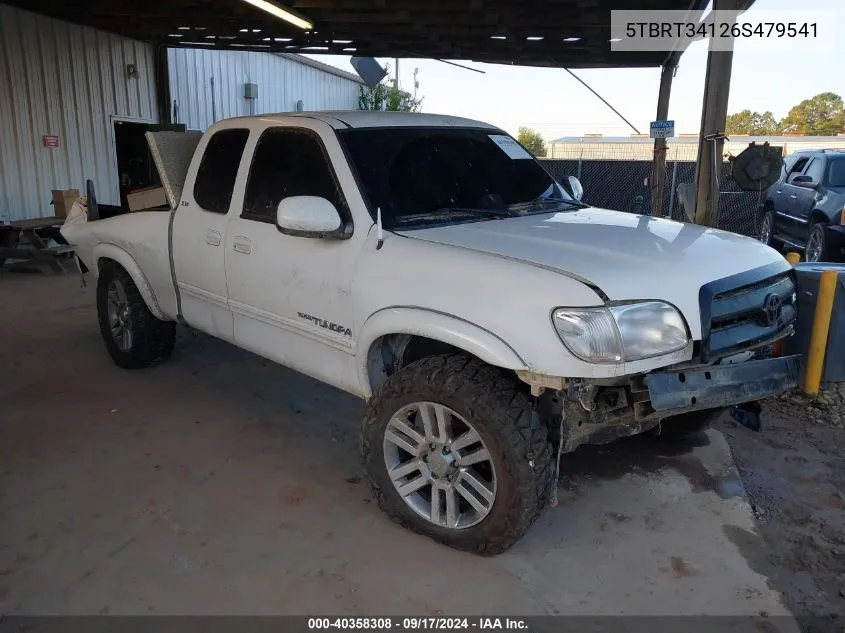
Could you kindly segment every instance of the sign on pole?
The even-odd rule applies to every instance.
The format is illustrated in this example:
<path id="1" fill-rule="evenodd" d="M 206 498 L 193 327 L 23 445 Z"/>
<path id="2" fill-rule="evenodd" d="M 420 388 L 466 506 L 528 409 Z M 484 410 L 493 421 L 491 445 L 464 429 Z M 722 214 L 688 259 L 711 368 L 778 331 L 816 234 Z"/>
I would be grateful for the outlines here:
<path id="1" fill-rule="evenodd" d="M 650 138 L 667 138 L 674 137 L 674 120 L 666 120 L 664 121 L 652 121 L 650 124 Z"/>

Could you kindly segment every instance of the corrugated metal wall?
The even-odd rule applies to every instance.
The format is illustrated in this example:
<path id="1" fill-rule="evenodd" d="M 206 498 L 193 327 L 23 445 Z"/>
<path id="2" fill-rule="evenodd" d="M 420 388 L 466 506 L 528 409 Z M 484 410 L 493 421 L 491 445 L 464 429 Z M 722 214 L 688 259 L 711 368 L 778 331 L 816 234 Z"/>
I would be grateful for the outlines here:
<path id="1" fill-rule="evenodd" d="M 305 110 L 340 110 L 357 109 L 359 84 L 350 80 L 271 53 L 247 51 L 220 51 L 182 48 L 168 50 L 171 98 L 176 101 L 178 108 L 178 122 L 187 124 L 188 129 L 204 130 L 216 120 L 230 117 L 277 112 L 295 111 L 297 101 L 302 99 Z M 251 112 L 250 103 L 244 96 L 244 83 L 258 83 L 258 95 Z"/>
<path id="2" fill-rule="evenodd" d="M 77 188 L 84 192 L 85 179 L 92 178 L 96 184 L 99 202 L 118 205 L 118 180 L 113 135 L 113 116 L 157 122 L 152 46 L 92 29 L 49 18 L 0 4 L 0 218 L 19 219 L 52 215 L 50 190 L 56 188 Z M 58 135 L 59 148 L 43 147 L 44 135 Z M 127 77 L 126 64 L 136 64 L 138 72 L 137 78 Z"/>

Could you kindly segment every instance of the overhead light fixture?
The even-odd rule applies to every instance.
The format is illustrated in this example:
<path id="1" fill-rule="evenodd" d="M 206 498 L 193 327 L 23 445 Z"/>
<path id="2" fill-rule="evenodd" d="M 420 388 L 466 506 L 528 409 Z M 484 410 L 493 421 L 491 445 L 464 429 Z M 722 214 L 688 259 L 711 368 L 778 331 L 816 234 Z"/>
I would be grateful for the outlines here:
<path id="1" fill-rule="evenodd" d="M 506 40 L 507 38 L 507 36 L 501 35 L 494 35 L 490 37 L 490 39 L 501 40 Z"/>
<path id="2" fill-rule="evenodd" d="M 179 26 L 177 30 L 190 30 L 191 27 L 187 26 Z"/>
<path id="3" fill-rule="evenodd" d="M 272 39 L 277 42 L 290 42 L 292 38 L 288 38 L 276 37 Z"/>
<path id="4" fill-rule="evenodd" d="M 351 40 L 334 39 L 330 41 L 335 44 L 351 44 L 353 40 Z"/>
<path id="5" fill-rule="evenodd" d="M 313 28 L 313 23 L 295 13 L 289 9 L 280 6 L 267 0 L 242 0 L 249 4 L 267 12 L 304 30 L 309 30 Z"/>
<path id="6" fill-rule="evenodd" d="M 195 45 L 206 46 L 212 46 L 216 45 L 212 42 L 198 41 L 183 41 L 180 43 L 187 45 L 191 45 L 191 46 Z"/>
<path id="7" fill-rule="evenodd" d="M 357 50 L 357 48 L 353 47 L 349 48 L 346 48 L 342 49 L 344 53 L 345 52 L 356 52 Z M 843 218 L 845 218 L 845 215 L 843 215 Z"/>
<path id="8" fill-rule="evenodd" d="M 544 39 L 544 37 L 542 36 L 528 36 L 527 35 L 526 40 L 531 41 L 540 41 Z"/>
<path id="9" fill-rule="evenodd" d="M 563 39 L 564 42 L 574 42 L 579 41 L 583 38 L 577 37 L 568 37 Z"/>
<path id="10" fill-rule="evenodd" d="M 183 34 L 177 34 L 171 33 L 170 32 L 169 37 L 178 38 L 184 37 L 183 36 Z"/>
<path id="11" fill-rule="evenodd" d="M 617 42 L 621 41 L 621 38 L 612 38 L 607 41 L 611 42 Z"/>
<path id="12" fill-rule="evenodd" d="M 300 50 L 317 50 L 326 51 L 330 50 L 328 46 L 306 46 L 308 47 L 304 47 Z"/>

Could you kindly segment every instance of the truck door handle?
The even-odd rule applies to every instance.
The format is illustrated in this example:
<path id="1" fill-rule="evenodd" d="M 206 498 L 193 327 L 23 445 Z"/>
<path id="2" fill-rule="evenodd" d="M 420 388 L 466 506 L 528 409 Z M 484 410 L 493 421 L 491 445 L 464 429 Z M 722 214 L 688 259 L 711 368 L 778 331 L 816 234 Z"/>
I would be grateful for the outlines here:
<path id="1" fill-rule="evenodd" d="M 213 246 L 219 246 L 221 243 L 221 233 L 217 231 L 209 229 L 206 233 L 206 243 Z"/>
<path id="2" fill-rule="evenodd" d="M 233 247 L 234 251 L 245 254 L 251 253 L 252 244 L 250 239 L 243 237 L 236 237 L 234 240 Z"/>

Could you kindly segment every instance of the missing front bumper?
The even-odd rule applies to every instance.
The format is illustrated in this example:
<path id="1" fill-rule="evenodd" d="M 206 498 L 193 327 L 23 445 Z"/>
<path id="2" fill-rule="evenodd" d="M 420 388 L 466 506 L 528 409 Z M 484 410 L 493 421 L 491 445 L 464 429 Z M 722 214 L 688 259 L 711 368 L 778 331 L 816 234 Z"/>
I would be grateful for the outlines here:
<path id="1" fill-rule="evenodd" d="M 689 411 L 718 408 L 754 401 L 780 394 L 797 386 L 800 372 L 800 356 L 790 356 L 726 365 L 717 365 L 687 370 L 654 372 L 644 376 L 644 383 L 648 390 L 650 405 L 654 412 L 650 417 L 664 417 Z"/>

